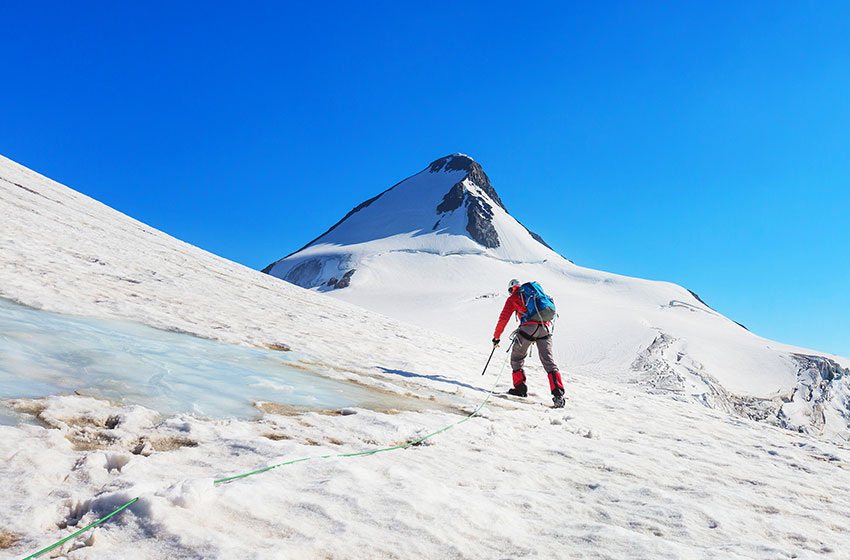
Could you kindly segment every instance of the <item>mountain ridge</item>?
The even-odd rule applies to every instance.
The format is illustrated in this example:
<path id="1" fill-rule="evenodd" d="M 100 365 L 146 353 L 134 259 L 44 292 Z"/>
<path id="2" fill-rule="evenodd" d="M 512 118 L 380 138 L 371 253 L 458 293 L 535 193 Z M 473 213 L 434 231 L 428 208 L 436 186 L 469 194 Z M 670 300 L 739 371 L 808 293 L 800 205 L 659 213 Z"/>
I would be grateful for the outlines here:
<path id="1" fill-rule="evenodd" d="M 334 232 L 353 217 L 415 177 L 430 174 L 448 173 L 457 175 L 449 188 L 436 188 L 433 194 L 438 195 L 439 201 L 434 207 L 435 222 L 430 227 L 431 232 L 439 230 L 445 219 L 461 208 L 466 208 L 466 222 L 465 229 L 470 238 L 485 248 L 496 249 L 501 245 L 499 236 L 492 224 L 494 204 L 510 215 L 480 164 L 465 154 L 455 153 L 433 161 L 420 172 L 398 182 L 387 189 L 357 205 L 342 218 L 322 234 L 295 251 L 265 267 L 261 272 L 270 273 L 276 264 L 291 257 L 320 242 Z M 551 250 L 550 246 L 537 234 L 522 226 L 534 240 Z M 424 231 L 426 223 L 409 226 L 413 230 L 418 229 Z"/>

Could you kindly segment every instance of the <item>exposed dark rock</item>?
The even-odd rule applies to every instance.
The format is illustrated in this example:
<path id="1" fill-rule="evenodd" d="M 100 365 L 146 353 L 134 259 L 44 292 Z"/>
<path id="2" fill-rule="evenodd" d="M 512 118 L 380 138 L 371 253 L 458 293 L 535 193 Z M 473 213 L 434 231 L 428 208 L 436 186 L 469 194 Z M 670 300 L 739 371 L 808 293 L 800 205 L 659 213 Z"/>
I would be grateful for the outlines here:
<path id="1" fill-rule="evenodd" d="M 449 155 L 434 161 L 428 167 L 429 171 L 432 173 L 443 171 L 468 171 L 471 165 L 476 162 L 467 156 L 455 155 Z"/>
<path id="2" fill-rule="evenodd" d="M 428 168 L 431 173 L 442 171 L 467 171 L 465 179 L 469 179 L 473 183 L 479 187 L 497 204 L 504 209 L 506 209 L 495 190 L 491 185 L 488 177 L 479 164 L 467 156 L 461 155 L 451 155 L 439 159 L 431 163 Z"/>
<path id="3" fill-rule="evenodd" d="M 468 173 L 467 178 L 479 187 L 499 206 L 507 212 L 507 210 L 495 190 L 491 185 L 489 179 L 481 166 L 477 162 L 473 162 Z"/>
<path id="4" fill-rule="evenodd" d="M 473 239 L 480 244 L 488 248 L 496 248 L 500 246 L 500 241 L 497 233 L 492 223 L 493 211 L 489 204 L 476 197 L 468 197 L 467 213 L 468 217 L 467 230 Z"/>
<path id="5" fill-rule="evenodd" d="M 329 279 L 326 285 L 329 287 L 335 287 L 338 281 L 338 279 L 334 276 Z"/>
<path id="6" fill-rule="evenodd" d="M 434 161 L 428 167 L 430 173 L 434 173 L 442 171 L 443 168 L 448 160 L 448 156 Z"/>
<path id="7" fill-rule="evenodd" d="M 476 242 L 488 248 L 496 248 L 500 246 L 500 240 L 496 231 L 492 224 L 493 212 L 492 207 L 482 199 L 468 192 L 462 180 L 455 184 L 444 196 L 441 202 L 436 209 L 437 213 L 452 212 L 465 204 L 467 208 L 467 231 Z M 504 206 L 489 181 L 481 166 L 468 157 L 456 155 L 443 158 L 432 163 L 429 167 L 431 172 L 446 171 L 468 171 L 467 175 L 463 180 L 468 180 L 484 191 L 492 200 L 504 209 Z"/>
<path id="8" fill-rule="evenodd" d="M 464 200 L 466 192 L 462 182 L 458 182 L 451 188 L 449 192 L 445 194 L 441 202 L 435 210 L 439 213 L 450 212 L 460 207 Z"/>
<path id="9" fill-rule="evenodd" d="M 453 155 L 448 157 L 445 167 L 445 171 L 471 171 L 472 167 L 476 164 L 473 159 L 463 155 Z"/>
<path id="10" fill-rule="evenodd" d="M 356 270 L 357 269 L 351 269 L 344 274 L 336 284 L 336 289 L 340 289 L 348 287 L 350 284 L 351 279 Z"/>

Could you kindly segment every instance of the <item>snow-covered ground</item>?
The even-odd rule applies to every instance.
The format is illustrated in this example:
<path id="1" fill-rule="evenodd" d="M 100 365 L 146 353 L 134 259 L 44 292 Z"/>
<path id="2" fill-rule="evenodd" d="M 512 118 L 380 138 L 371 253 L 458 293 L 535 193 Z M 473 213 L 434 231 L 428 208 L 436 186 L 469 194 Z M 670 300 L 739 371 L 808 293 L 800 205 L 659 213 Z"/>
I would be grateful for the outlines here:
<path id="1" fill-rule="evenodd" d="M 267 407 L 259 419 L 207 418 L 182 413 L 165 417 L 145 407 L 74 395 L 4 401 L 35 421 L 0 426 L 0 557 L 21 558 L 68 535 L 136 496 L 141 498 L 121 514 L 45 555 L 73 558 L 519 558 L 842 558 L 850 545 L 850 450 L 840 445 L 589 375 L 566 374 L 567 408 L 551 410 L 542 371 L 531 358 L 529 403 L 494 397 L 476 417 L 413 447 L 347 459 L 338 455 L 403 444 L 461 420 L 483 401 L 505 359 L 499 349 L 485 377 L 480 376 L 489 348 L 381 315 L 237 265 L 181 242 L 0 157 L 0 296 L 43 310 L 104 319 L 122 319 L 245 346 L 287 348 L 311 358 L 322 374 L 424 402 L 420 409 L 389 413 L 353 407 L 334 413 L 297 413 L 286 407 Z M 331 455 L 223 484 L 212 483 L 216 479 L 291 460 Z M 483 300 L 493 318 L 501 308 L 501 295 Z"/>
<path id="2" fill-rule="evenodd" d="M 634 382 L 658 392 L 667 392 L 721 409 L 842 440 L 850 439 L 850 360 L 764 339 L 711 309 L 697 295 L 676 284 L 627 277 L 579 267 L 551 249 L 509 214 L 480 165 L 461 153 L 441 159 L 361 205 L 314 242 L 265 269 L 270 274 L 380 313 L 455 336 L 472 344 L 483 344 L 493 336 L 493 327 L 505 298 L 508 279 L 537 280 L 555 300 L 561 316 L 554 334 L 555 361 L 566 371 L 603 379 Z M 348 278 L 340 289 L 339 278 Z"/>

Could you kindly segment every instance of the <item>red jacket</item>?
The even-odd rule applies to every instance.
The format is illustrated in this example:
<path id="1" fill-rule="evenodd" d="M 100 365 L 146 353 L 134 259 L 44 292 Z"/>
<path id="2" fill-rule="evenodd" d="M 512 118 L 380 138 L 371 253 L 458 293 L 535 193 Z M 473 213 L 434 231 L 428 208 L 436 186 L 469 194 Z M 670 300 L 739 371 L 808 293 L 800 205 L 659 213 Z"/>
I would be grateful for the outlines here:
<path id="1" fill-rule="evenodd" d="M 519 290 L 515 290 L 513 294 L 508 298 L 499 317 L 494 334 L 494 339 L 500 339 L 503 332 L 513 312 L 517 313 L 517 319 L 521 321 L 521 317 L 527 310 L 522 300 Z M 528 323 L 535 324 L 548 324 L 531 321 L 526 321 L 524 324 Z"/>

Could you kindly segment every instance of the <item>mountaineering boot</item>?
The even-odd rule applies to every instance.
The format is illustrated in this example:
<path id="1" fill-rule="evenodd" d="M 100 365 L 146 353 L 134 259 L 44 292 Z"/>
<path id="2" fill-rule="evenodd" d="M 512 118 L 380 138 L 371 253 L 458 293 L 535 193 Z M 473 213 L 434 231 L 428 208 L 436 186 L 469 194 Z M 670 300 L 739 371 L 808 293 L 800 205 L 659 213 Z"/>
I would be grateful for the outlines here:
<path id="1" fill-rule="evenodd" d="M 552 390 L 553 402 L 553 408 L 563 408 L 565 405 L 564 390 L 560 388 L 556 388 Z"/>
<path id="2" fill-rule="evenodd" d="M 527 397 L 527 387 L 524 383 L 520 383 L 507 391 L 507 393 L 511 395 L 523 397 Z"/>
<path id="3" fill-rule="evenodd" d="M 565 405 L 564 388 L 561 376 L 559 372 L 556 370 L 554 371 L 550 371 L 548 376 L 549 378 L 550 388 L 553 399 L 553 408 L 563 408 Z"/>
<path id="4" fill-rule="evenodd" d="M 521 385 L 525 387 L 526 376 L 525 376 L 523 368 L 512 372 L 512 383 L 514 387 L 518 387 Z"/>

